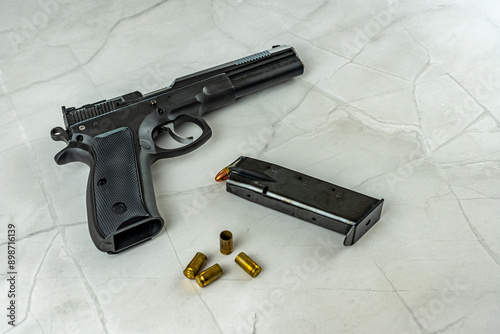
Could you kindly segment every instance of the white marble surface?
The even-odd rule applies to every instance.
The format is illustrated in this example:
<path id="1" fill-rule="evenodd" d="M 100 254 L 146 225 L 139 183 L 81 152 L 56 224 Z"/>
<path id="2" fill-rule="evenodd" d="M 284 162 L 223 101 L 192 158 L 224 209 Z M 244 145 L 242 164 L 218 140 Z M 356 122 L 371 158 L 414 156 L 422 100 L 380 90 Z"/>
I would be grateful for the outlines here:
<path id="1" fill-rule="evenodd" d="M 13 333 L 498 333 L 500 325 L 500 166 L 500 50 L 500 7 L 496 1 L 270 1 L 266 0 L 162 1 L 5 1 L 0 2 L 0 161 L 1 165 L 0 246 L 0 331 Z M 168 85 L 174 78 L 269 48 L 277 43 L 294 46 L 307 67 L 303 76 L 246 98 L 206 117 L 215 135 L 195 153 L 155 164 L 153 170 L 158 205 L 167 227 L 155 240 L 113 257 L 97 251 L 89 238 L 86 221 L 85 194 L 88 170 L 84 164 L 56 165 L 52 157 L 65 145 L 50 140 L 49 129 L 62 124 L 60 105 L 76 106 L 138 90 L 146 92 Z M 241 154 L 264 159 L 386 200 L 381 221 L 353 247 L 342 247 L 343 236 L 226 194 L 223 184 L 214 184 L 213 175 Z M 7 325 L 6 234 L 8 222 L 17 225 L 18 278 L 17 327 Z M 225 269 L 224 277 L 203 290 L 182 276 L 182 270 L 196 251 L 202 251 Z M 264 267 L 260 276 L 253 280 L 233 264 L 234 257 L 218 255 L 218 233 L 227 228 L 235 234 L 235 252 L 245 251 Z"/>

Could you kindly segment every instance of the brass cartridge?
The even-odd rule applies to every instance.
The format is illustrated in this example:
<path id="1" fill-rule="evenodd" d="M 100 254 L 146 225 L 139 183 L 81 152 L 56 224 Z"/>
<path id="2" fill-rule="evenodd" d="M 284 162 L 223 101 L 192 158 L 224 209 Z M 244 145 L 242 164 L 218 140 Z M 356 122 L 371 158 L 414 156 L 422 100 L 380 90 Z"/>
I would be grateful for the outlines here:
<path id="1" fill-rule="evenodd" d="M 201 270 L 207 261 L 207 257 L 202 253 L 201 252 L 197 252 L 193 259 L 190 262 L 183 272 L 185 276 L 189 279 L 195 279 L 196 274 Z"/>
<path id="2" fill-rule="evenodd" d="M 235 262 L 246 272 L 252 277 L 254 278 L 258 276 L 261 271 L 261 267 L 258 265 L 249 257 L 243 252 L 242 252 L 235 258 Z"/>
<path id="3" fill-rule="evenodd" d="M 199 274 L 195 276 L 195 278 L 200 287 L 204 287 L 216 280 L 223 274 L 223 271 L 219 264 L 215 264 L 202 272 Z"/>
<path id="4" fill-rule="evenodd" d="M 220 237 L 220 252 L 225 255 L 230 255 L 233 251 L 233 236 L 231 232 L 226 230 L 221 232 Z"/>

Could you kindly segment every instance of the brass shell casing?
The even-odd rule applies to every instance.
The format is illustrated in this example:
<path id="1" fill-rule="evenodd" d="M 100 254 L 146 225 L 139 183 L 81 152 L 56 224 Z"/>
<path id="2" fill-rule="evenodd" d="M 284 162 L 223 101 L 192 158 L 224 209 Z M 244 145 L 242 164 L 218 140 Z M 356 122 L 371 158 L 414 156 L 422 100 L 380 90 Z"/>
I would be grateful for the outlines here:
<path id="1" fill-rule="evenodd" d="M 216 280 L 223 274 L 223 270 L 219 264 L 215 264 L 202 272 L 199 274 L 195 276 L 195 278 L 200 287 L 204 287 Z"/>
<path id="2" fill-rule="evenodd" d="M 195 279 L 196 274 L 201 270 L 207 261 L 207 257 L 202 253 L 201 252 L 197 252 L 193 259 L 190 262 L 183 272 L 185 276 L 189 279 Z"/>
<path id="3" fill-rule="evenodd" d="M 261 271 L 261 267 L 258 265 L 249 257 L 243 252 L 242 252 L 235 258 L 235 262 L 246 272 L 252 277 L 254 278 L 258 276 Z"/>
<path id="4" fill-rule="evenodd" d="M 233 236 L 231 232 L 226 230 L 220 233 L 220 252 L 225 255 L 230 255 L 233 251 Z"/>

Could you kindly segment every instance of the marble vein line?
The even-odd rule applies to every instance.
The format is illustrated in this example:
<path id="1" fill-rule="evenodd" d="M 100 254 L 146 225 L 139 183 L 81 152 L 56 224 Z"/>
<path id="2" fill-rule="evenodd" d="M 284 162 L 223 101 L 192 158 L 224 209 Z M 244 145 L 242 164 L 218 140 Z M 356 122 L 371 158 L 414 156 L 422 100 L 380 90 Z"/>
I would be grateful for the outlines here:
<path id="1" fill-rule="evenodd" d="M 72 49 L 68 47 L 68 48 L 73 59 L 77 64 L 80 64 L 77 68 L 81 69 L 81 70 L 85 76 L 89 81 L 92 85 L 96 92 L 98 93 L 101 100 L 105 100 L 106 98 L 102 95 L 92 77 L 87 70 L 84 65 L 81 65 L 78 58 L 77 57 L 75 53 Z"/>
<path id="2" fill-rule="evenodd" d="M 500 160 L 484 160 L 482 161 L 466 163 L 451 161 L 453 162 L 445 162 L 439 163 L 439 165 L 450 168 L 456 168 L 463 167 L 480 165 L 487 164 L 492 164 L 493 166 L 497 166 L 500 162 Z"/>
<path id="3" fill-rule="evenodd" d="M 317 83 L 309 88 L 305 93 L 301 100 L 296 103 L 289 111 L 285 113 L 282 117 L 271 124 L 272 129 L 272 133 L 262 149 L 254 156 L 259 157 L 265 152 L 268 152 L 277 148 L 295 138 L 293 137 L 278 145 L 268 150 L 270 144 L 275 136 L 276 130 L 276 126 L 280 123 L 286 118 L 290 115 L 302 105 L 311 92 L 316 87 Z M 317 130 L 315 129 L 306 133 L 309 133 Z M 301 134 L 300 136 L 305 135 Z"/>
<path id="4" fill-rule="evenodd" d="M 422 118 L 421 116 L 422 112 L 419 105 L 417 96 L 416 92 L 416 88 L 419 80 L 426 71 L 431 67 L 432 63 L 432 58 L 430 53 L 428 49 L 419 41 L 418 41 L 404 25 L 405 24 L 399 24 L 407 33 L 411 39 L 417 43 L 420 47 L 424 49 L 427 55 L 428 59 L 427 61 L 416 74 L 413 80 L 412 87 L 412 97 L 417 111 L 417 115 L 419 123 L 419 125 L 422 147 L 427 154 L 431 154 L 431 148 L 429 144 L 426 136 L 422 126 Z"/>
<path id="5" fill-rule="evenodd" d="M 46 333 L 45 332 L 42 327 L 38 320 L 31 311 L 29 313 L 36 323 L 42 332 L 42 334 Z M 51 323 L 52 325 L 52 322 Z"/>
<path id="6" fill-rule="evenodd" d="M 489 116 L 487 112 L 483 112 L 480 114 L 473 120 L 467 125 L 458 133 L 446 141 L 435 148 L 432 152 L 435 152 L 449 144 L 453 142 L 464 135 L 466 135 L 467 130 L 474 126 L 474 125 L 478 123 L 486 117 Z"/>
<path id="7" fill-rule="evenodd" d="M 0 154 L 6 153 L 12 151 L 13 151 L 23 146 L 25 146 L 25 144 L 26 143 L 22 142 L 17 144 L 13 146 L 12 146 L 0 151 Z M 12 123 L 14 123 L 13 121 Z"/>
<path id="8" fill-rule="evenodd" d="M 189 195 L 201 192 L 206 194 L 207 193 L 211 193 L 215 192 L 220 189 L 218 184 L 214 184 L 206 186 L 195 188 L 196 189 L 191 189 L 183 191 L 171 192 L 173 193 L 158 194 L 156 197 L 157 199 L 175 197 L 180 196 Z"/>
<path id="9" fill-rule="evenodd" d="M 97 57 L 100 52 L 104 49 L 108 42 L 111 34 L 121 23 L 126 21 L 130 19 L 133 19 L 149 11 L 154 9 L 167 2 L 169 0 L 163 0 L 139 12 L 123 18 L 120 18 L 110 29 L 107 34 L 107 37 L 101 46 L 83 63 L 81 63 L 77 60 L 78 65 L 75 67 L 64 72 L 49 78 L 33 82 L 26 86 L 18 88 L 14 90 L 10 91 L 10 93 L 16 93 L 30 88 L 36 85 L 47 83 L 65 76 L 69 74 L 77 71 L 83 68 Z M 66 45 L 67 48 L 72 51 L 74 56 L 74 52 L 70 46 Z"/>
<path id="10" fill-rule="evenodd" d="M 401 123 L 384 122 L 377 119 L 363 110 L 358 108 L 343 100 L 337 97 L 331 97 L 340 105 L 336 108 L 341 108 L 350 116 L 359 121 L 362 125 L 367 127 L 375 131 L 384 133 L 385 134 L 406 132 L 411 133 L 415 133 L 419 140 L 417 144 L 421 148 L 425 147 L 426 142 L 424 134 L 420 126 L 413 124 L 406 124 L 408 127 L 401 129 Z"/>
<path id="11" fill-rule="evenodd" d="M 222 29 L 218 26 L 214 17 L 214 13 L 215 15 L 217 11 L 217 9 L 214 3 L 215 0 L 212 0 L 211 9 L 212 7 L 212 9 L 210 13 L 210 19 L 212 22 L 214 28 L 220 32 L 229 39 L 237 44 L 245 46 L 245 47 L 250 49 L 250 47 L 249 46 L 244 44 L 239 40 L 236 39 L 228 33 Z"/>
<path id="12" fill-rule="evenodd" d="M 391 13 L 392 15 L 390 24 L 384 25 L 383 25 L 381 29 L 372 37 L 371 37 L 369 41 L 367 41 L 365 45 L 363 45 L 359 52 L 354 55 L 352 59 L 352 61 L 354 61 L 356 57 L 364 51 L 366 47 L 372 43 L 373 42 L 379 39 L 382 34 L 388 29 L 394 25 L 397 24 L 401 25 L 400 21 L 403 21 L 406 17 L 403 16 L 395 20 L 392 20 L 394 17 L 394 13 Z M 369 21 L 373 18 L 371 18 L 367 21 Z"/>
<path id="13" fill-rule="evenodd" d="M 34 276 L 33 278 L 33 282 L 31 286 L 29 291 L 26 312 L 24 318 L 15 325 L 17 326 L 9 328 L 5 333 L 9 332 L 17 327 L 18 327 L 28 319 L 28 315 L 30 314 L 32 298 L 33 294 L 41 268 L 45 261 L 49 251 L 51 248 L 55 240 L 58 235 L 58 233 L 54 233 L 54 235 L 51 240 L 38 266 Z"/>
<path id="14" fill-rule="evenodd" d="M 291 137 L 275 146 L 269 148 L 269 145 L 267 145 L 258 153 L 257 152 L 256 157 L 259 157 L 263 155 L 261 154 L 268 153 L 277 149 L 290 142 L 299 138 L 318 131 L 319 128 L 314 128 L 316 129 L 309 130 Z M 270 144 L 272 138 L 270 138 L 269 144 Z"/>
<path id="15" fill-rule="evenodd" d="M 474 226 L 463 208 L 461 201 L 452 188 L 448 183 L 448 187 L 454 196 L 467 223 L 470 229 L 476 237 L 477 240 L 482 247 L 486 252 L 499 267 L 500 265 L 500 260 L 497 254 L 494 253 L 485 241 L 484 238 L 479 232 L 475 226 Z"/>
<path id="16" fill-rule="evenodd" d="M 447 76 L 452 80 L 463 90 L 464 90 L 467 95 L 476 103 L 483 109 L 483 111 L 488 113 L 493 119 L 496 122 L 497 126 L 500 125 L 500 123 L 499 121 L 489 109 L 477 100 L 475 96 L 474 96 L 454 77 L 450 74 L 448 73 L 444 75 Z"/>
<path id="17" fill-rule="evenodd" d="M 107 34 L 107 38 L 106 39 L 101 46 L 96 51 L 83 65 L 89 64 L 92 60 L 96 58 L 99 53 L 104 49 L 107 44 L 112 33 L 121 23 L 138 17 L 162 5 L 168 1 L 169 0 L 162 0 L 151 6 L 146 8 L 143 10 L 126 17 L 122 18 L 119 19 L 110 29 Z"/>
<path id="18" fill-rule="evenodd" d="M 18 238 L 17 241 L 18 242 L 28 239 L 40 234 L 50 232 L 59 228 L 63 228 L 81 225 L 88 224 L 86 223 L 88 222 L 85 221 L 81 222 L 77 222 L 73 223 L 65 224 L 54 225 L 47 228 L 38 230 L 31 233 L 23 237 Z M 1 244 L 0 242 L 0 246 L 6 245 L 9 242 L 2 242 Z"/>
<path id="19" fill-rule="evenodd" d="M 454 328 L 452 327 L 456 324 L 460 322 L 463 322 L 467 317 L 465 316 L 463 316 L 458 319 L 446 325 L 446 326 L 439 330 L 433 332 L 430 334 L 434 334 L 443 333 L 449 330 L 450 329 L 457 329 L 462 327 L 463 323 L 462 323 L 460 327 Z"/>
<path id="20" fill-rule="evenodd" d="M 37 85 L 44 84 L 48 83 L 63 77 L 67 75 L 75 72 L 82 68 L 82 65 L 79 65 L 66 71 L 49 78 L 35 81 L 25 86 L 9 91 L 10 95 L 21 91 L 27 90 Z"/>
<path id="21" fill-rule="evenodd" d="M 376 266 L 385 278 L 386 280 L 392 288 L 393 292 L 397 295 L 403 305 L 407 310 L 408 311 L 418 327 L 420 329 L 421 333 L 425 333 L 427 332 L 416 316 L 413 310 L 407 303 L 396 288 L 393 283 L 389 279 L 386 274 L 378 264 L 374 258 L 373 257 L 373 261 Z"/>
<path id="22" fill-rule="evenodd" d="M 103 329 L 104 333 L 108 334 L 109 332 L 107 328 L 105 316 L 101 305 L 95 293 L 89 283 L 85 275 L 83 270 L 77 261 L 69 250 L 67 246 L 67 242 L 64 231 L 61 233 L 63 244 L 65 250 L 79 274 L 82 283 L 88 295 L 93 303 L 97 313 L 100 322 Z M 61 228 L 59 231 L 61 232 Z"/>
<path id="23" fill-rule="evenodd" d="M 416 94 L 415 92 L 418 81 L 422 76 L 430 67 L 432 64 L 432 59 L 431 55 L 429 51 L 421 42 L 416 39 L 406 27 L 402 24 L 401 23 L 401 27 L 406 31 L 410 38 L 422 48 L 426 53 L 428 58 L 427 61 L 420 69 L 416 74 L 413 80 L 413 90 L 412 90 L 417 110 L 420 110 L 416 99 Z"/>
<path id="24" fill-rule="evenodd" d="M 380 94 L 380 93 L 372 95 L 368 95 L 363 97 L 348 101 L 350 102 L 348 103 L 352 105 L 352 103 L 366 100 L 374 97 L 381 96 L 389 94 L 398 92 L 405 91 L 409 89 L 408 87 L 402 87 L 404 88 L 393 89 L 395 90 L 390 90 Z M 411 125 L 415 126 L 417 124 L 415 123 L 410 123 L 392 122 L 385 122 L 388 124 L 394 124 L 407 125 L 411 126 Z"/>
<path id="25" fill-rule="evenodd" d="M 309 20 L 315 15 L 322 10 L 328 5 L 329 1 L 327 0 L 325 0 L 315 9 L 311 12 L 305 17 L 304 21 L 308 21 Z"/>
<path id="26" fill-rule="evenodd" d="M 446 182 L 448 188 L 455 198 L 465 219 L 470 229 L 476 237 L 477 240 L 482 247 L 495 263 L 500 266 L 500 260 L 497 254 L 494 253 L 485 241 L 483 236 L 479 232 L 475 226 L 472 223 L 463 208 L 461 201 L 449 183 L 446 173 L 441 169 L 439 164 L 435 164 L 439 173 L 444 181 Z"/>
<path id="27" fill-rule="evenodd" d="M 428 60 L 431 60 L 431 56 L 429 51 L 427 47 L 421 43 L 418 39 L 416 39 L 406 26 L 404 24 L 400 24 L 401 27 L 406 31 L 410 38 L 418 44 L 422 49 L 426 51 L 428 58 Z"/>
<path id="28" fill-rule="evenodd" d="M 409 161 L 404 163 L 403 165 L 399 165 L 396 167 L 388 171 L 386 171 L 377 175 L 372 176 L 354 186 L 352 186 L 352 190 L 358 188 L 371 181 L 377 179 L 386 175 L 391 175 L 391 174 L 396 172 L 402 168 L 403 166 L 407 166 L 407 165 L 411 166 L 416 162 L 425 160 L 425 158 L 424 157 L 420 157 Z"/>
<path id="29" fill-rule="evenodd" d="M 287 112 L 279 119 L 271 125 L 274 127 L 281 122 L 295 111 L 303 104 L 306 99 L 310 94 L 316 87 L 317 83 L 315 84 L 310 86 L 301 99 Z M 308 83 L 304 81 L 304 83 L 306 83 L 306 85 L 311 85 Z"/>
<path id="30" fill-rule="evenodd" d="M 419 125 L 415 123 L 408 123 L 396 122 L 384 121 L 380 120 L 363 110 L 353 105 L 352 102 L 365 100 L 380 95 L 377 94 L 350 102 L 347 102 L 339 98 L 336 102 L 340 105 L 336 107 L 350 108 L 358 114 L 359 113 L 364 114 L 368 118 L 377 123 L 385 126 L 385 127 L 389 126 L 392 128 L 401 128 L 401 126 L 406 126 L 406 129 L 403 128 L 400 132 L 414 132 L 418 134 L 422 131 Z M 354 117 L 353 113 L 347 109 L 343 109 L 350 115 L 357 119 L 362 123 L 364 123 L 362 119 L 358 117 Z M 394 91 L 382 94 L 383 95 L 390 93 L 396 92 L 401 90 Z M 400 90 L 407 89 L 404 88 Z"/>
<path id="31" fill-rule="evenodd" d="M 352 60 L 351 63 L 360 66 L 379 72 L 386 75 L 391 76 L 404 81 L 409 82 L 410 82 L 408 79 L 401 77 L 392 73 L 375 68 L 365 64 L 359 63 L 354 60 Z"/>
<path id="32" fill-rule="evenodd" d="M 52 226 L 59 224 L 57 215 L 50 193 L 47 189 L 45 183 L 43 179 L 43 175 L 42 168 L 38 159 L 37 158 L 33 145 L 29 139 L 27 132 L 25 128 L 20 120 L 19 116 L 14 106 L 11 95 L 6 88 L 2 85 L 3 90 L 6 95 L 7 104 L 10 109 L 14 119 L 14 121 L 18 123 L 18 126 L 25 144 L 33 161 L 35 161 L 34 166 L 36 173 L 37 182 L 44 197 L 50 217 L 52 218 Z"/>
<path id="33" fill-rule="evenodd" d="M 350 61 L 351 59 L 348 58 L 335 52 L 320 46 L 316 44 L 312 41 L 298 35 L 291 30 L 300 24 L 304 22 L 302 21 L 296 24 L 290 28 L 286 27 L 276 15 L 275 11 L 269 10 L 278 23 L 279 22 L 283 29 L 291 35 L 311 45 L 328 53 L 336 56 Z M 261 8 L 260 7 L 253 5 L 250 2 L 249 5 L 257 8 Z"/>
<path id="34" fill-rule="evenodd" d="M 493 155 L 498 155 L 498 152 L 490 152 L 476 157 L 465 159 L 463 159 L 460 161 L 468 163 L 472 161 L 472 163 L 480 163 L 480 161 L 473 161 L 476 159 L 480 159 L 489 157 Z M 487 161 L 496 161 L 494 160 L 484 160 Z"/>
<path id="35" fill-rule="evenodd" d="M 483 65 L 489 61 L 493 60 L 494 62 L 494 57 L 497 56 L 497 52 L 499 51 L 500 47 L 500 45 L 494 48 L 494 50 L 490 52 L 492 54 L 487 57 L 483 58 L 482 58 L 476 62 L 471 63 L 464 67 L 459 68 L 449 72 L 449 74 L 454 74 L 458 72 L 465 72 L 479 66 Z"/>
<path id="36" fill-rule="evenodd" d="M 252 334 L 255 334 L 256 332 L 256 324 L 258 320 L 257 318 L 257 314 L 255 311 L 254 313 L 252 328 Z"/>

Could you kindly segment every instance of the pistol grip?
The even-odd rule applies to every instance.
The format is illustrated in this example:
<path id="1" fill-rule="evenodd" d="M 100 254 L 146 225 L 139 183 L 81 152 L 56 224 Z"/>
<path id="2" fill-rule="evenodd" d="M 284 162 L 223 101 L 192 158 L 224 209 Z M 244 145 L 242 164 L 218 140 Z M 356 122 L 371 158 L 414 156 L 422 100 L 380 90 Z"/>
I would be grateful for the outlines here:
<path id="1" fill-rule="evenodd" d="M 87 192 L 87 208 L 90 234 L 94 243 L 99 250 L 110 253 L 116 253 L 142 242 L 150 239 L 161 231 L 163 225 L 163 221 L 158 212 L 156 206 L 150 168 L 150 161 L 145 157 L 138 157 L 141 153 L 139 147 L 134 144 L 134 137 L 132 131 L 126 127 L 122 127 L 95 137 L 91 147 L 94 158 L 89 177 Z"/>

